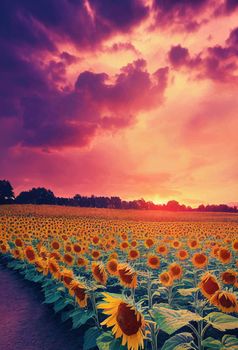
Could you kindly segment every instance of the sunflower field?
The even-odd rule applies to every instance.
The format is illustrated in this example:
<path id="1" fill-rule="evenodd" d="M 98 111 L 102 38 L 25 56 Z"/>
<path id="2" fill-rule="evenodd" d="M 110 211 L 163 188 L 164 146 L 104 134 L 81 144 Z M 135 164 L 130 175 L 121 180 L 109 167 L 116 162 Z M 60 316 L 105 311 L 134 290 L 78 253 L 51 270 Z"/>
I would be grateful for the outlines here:
<path id="1" fill-rule="evenodd" d="M 69 208 L 41 206 L 1 206 L 0 211 L 0 262 L 9 268 L 18 271 L 25 279 L 37 284 L 44 294 L 45 304 L 52 304 L 52 312 L 60 313 L 62 322 L 70 320 L 74 329 L 79 328 L 83 335 L 82 349 L 117 350 L 159 349 L 164 350 L 238 349 L 237 331 L 238 327 L 238 219 L 236 215 L 217 215 L 212 217 L 201 213 L 196 213 L 186 221 L 186 214 L 177 221 L 175 215 L 148 220 L 138 219 L 138 210 L 134 219 L 118 210 L 115 216 L 109 216 L 99 213 L 94 209 L 73 209 L 69 216 Z"/>

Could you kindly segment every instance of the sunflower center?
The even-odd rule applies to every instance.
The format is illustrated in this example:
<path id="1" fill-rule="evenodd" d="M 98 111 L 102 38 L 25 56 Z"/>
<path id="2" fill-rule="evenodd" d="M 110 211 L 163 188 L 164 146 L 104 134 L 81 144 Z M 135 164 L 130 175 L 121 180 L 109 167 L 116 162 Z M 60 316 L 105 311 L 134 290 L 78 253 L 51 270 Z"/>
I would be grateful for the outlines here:
<path id="1" fill-rule="evenodd" d="M 151 257 L 150 260 L 150 264 L 153 265 L 157 265 L 158 263 L 158 259 L 155 257 Z"/>
<path id="2" fill-rule="evenodd" d="M 129 336 L 136 334 L 140 328 L 142 324 L 141 319 L 141 315 L 137 321 L 137 316 L 135 310 L 132 310 L 127 304 L 123 303 L 121 303 L 118 308 L 118 311 L 116 319 L 120 327 L 123 332 L 124 333 Z"/>
<path id="3" fill-rule="evenodd" d="M 204 264 L 202 263 L 206 262 L 206 256 L 203 254 L 197 254 L 195 258 L 196 262 L 200 264 Z"/>
<path id="4" fill-rule="evenodd" d="M 128 270 L 122 269 L 120 271 L 119 269 L 119 274 L 121 278 L 124 282 L 129 284 L 132 283 L 133 278 L 133 274 L 128 274 Z"/>
<path id="5" fill-rule="evenodd" d="M 211 278 L 210 278 L 204 283 L 203 287 L 207 294 L 212 295 L 217 291 L 219 290 L 219 287 L 217 283 Z"/>
<path id="6" fill-rule="evenodd" d="M 234 304 L 227 296 L 223 295 L 219 298 L 219 301 L 222 306 L 226 308 L 230 308 L 230 307 L 234 306 Z"/>
<path id="7" fill-rule="evenodd" d="M 85 292 L 83 288 L 77 287 L 74 289 L 75 296 L 80 300 L 84 300 L 85 296 Z"/>

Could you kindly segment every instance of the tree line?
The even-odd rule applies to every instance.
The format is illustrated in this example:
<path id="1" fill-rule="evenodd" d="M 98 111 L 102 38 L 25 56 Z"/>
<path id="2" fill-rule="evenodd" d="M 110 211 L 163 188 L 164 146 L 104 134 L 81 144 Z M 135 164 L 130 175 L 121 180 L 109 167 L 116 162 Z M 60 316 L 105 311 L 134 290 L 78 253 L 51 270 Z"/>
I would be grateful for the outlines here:
<path id="1" fill-rule="evenodd" d="M 225 204 L 213 205 L 204 205 L 202 204 L 195 208 L 181 204 L 175 200 L 168 201 L 167 204 L 156 204 L 151 201 L 146 201 L 143 199 L 133 200 L 129 201 L 123 200 L 118 196 L 114 196 L 110 197 L 106 196 L 97 196 L 93 195 L 89 196 L 82 196 L 78 194 L 71 198 L 60 197 L 56 197 L 52 191 L 43 187 L 33 188 L 27 191 L 23 191 L 17 196 L 15 196 L 13 187 L 8 180 L 0 180 L 0 204 L 43 204 L 80 207 L 104 208 L 125 209 L 135 209 L 156 210 L 179 211 L 189 211 L 212 212 L 230 212 L 237 213 L 238 211 L 236 206 L 232 207 Z"/>

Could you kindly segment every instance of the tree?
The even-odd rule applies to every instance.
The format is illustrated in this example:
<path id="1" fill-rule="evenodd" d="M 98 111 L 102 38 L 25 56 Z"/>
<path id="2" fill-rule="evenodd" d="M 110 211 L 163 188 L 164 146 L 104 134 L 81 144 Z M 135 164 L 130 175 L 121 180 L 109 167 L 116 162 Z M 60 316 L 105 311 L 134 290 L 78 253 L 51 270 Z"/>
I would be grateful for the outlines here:
<path id="1" fill-rule="evenodd" d="M 53 192 L 44 188 L 32 188 L 31 190 L 22 192 L 19 195 L 16 199 L 16 202 L 22 204 L 55 204 L 56 200 L 56 199 Z"/>
<path id="2" fill-rule="evenodd" d="M 14 200 L 15 196 L 14 195 L 13 188 L 10 182 L 6 180 L 0 180 L 0 204 L 5 204 L 10 203 Z"/>

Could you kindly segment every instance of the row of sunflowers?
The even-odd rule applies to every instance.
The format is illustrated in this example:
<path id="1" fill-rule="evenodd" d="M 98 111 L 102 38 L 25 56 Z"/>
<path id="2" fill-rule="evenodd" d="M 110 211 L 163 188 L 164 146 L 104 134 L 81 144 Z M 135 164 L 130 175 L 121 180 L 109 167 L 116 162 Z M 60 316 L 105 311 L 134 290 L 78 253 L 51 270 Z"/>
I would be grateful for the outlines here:
<path id="1" fill-rule="evenodd" d="M 22 274 L 24 278 L 40 285 L 45 297 L 45 303 L 51 304 L 55 312 L 61 313 L 62 321 L 71 320 L 73 328 L 80 328 L 84 330 L 84 340 L 83 349 L 118 350 L 159 349 L 163 350 L 202 349 L 238 349 L 236 333 L 238 326 L 238 272 L 238 247 L 237 224 L 229 222 L 138 222 L 90 217 L 14 214 L 4 212 L 0 217 L 0 248 L 1 262 Z"/>

